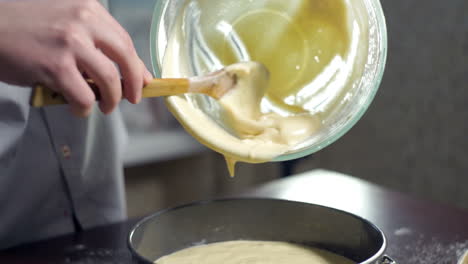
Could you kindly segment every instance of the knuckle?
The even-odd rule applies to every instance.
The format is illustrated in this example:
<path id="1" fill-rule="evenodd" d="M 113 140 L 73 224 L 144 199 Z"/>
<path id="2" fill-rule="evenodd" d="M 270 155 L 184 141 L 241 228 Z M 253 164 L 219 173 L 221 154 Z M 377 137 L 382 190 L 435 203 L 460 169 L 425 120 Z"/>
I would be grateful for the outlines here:
<path id="1" fill-rule="evenodd" d="M 95 0 L 79 0 L 81 1 L 77 1 L 76 5 L 71 9 L 71 17 L 73 18 L 77 21 L 84 22 L 89 21 L 95 14 L 97 1 Z"/>
<path id="2" fill-rule="evenodd" d="M 57 42 L 59 47 L 67 49 L 75 47 L 83 42 L 83 36 L 81 27 L 79 24 L 72 21 L 67 22 L 55 27 L 54 28 L 55 33 Z"/>
<path id="3" fill-rule="evenodd" d="M 119 88 L 117 87 L 120 83 L 120 79 L 118 73 L 118 72 L 112 64 L 112 67 L 108 67 L 102 71 L 102 75 L 101 77 L 106 84 L 110 88 L 115 89 Z"/>
<path id="4" fill-rule="evenodd" d="M 121 100 L 121 96 L 122 90 L 120 79 L 117 69 L 112 65 L 112 67 L 108 67 L 105 71 L 104 69 L 101 77 L 106 86 L 107 87 L 103 87 L 108 91 L 105 93 L 108 97 L 104 98 L 103 98 L 106 102 L 112 104 L 110 105 L 115 105 Z"/>
<path id="5" fill-rule="evenodd" d="M 122 41 L 119 42 L 120 48 L 125 54 L 133 54 L 136 52 L 134 46 L 133 42 L 129 34 L 125 32 L 123 33 L 121 37 Z"/>
<path id="6" fill-rule="evenodd" d="M 124 35 L 123 39 L 124 37 L 124 42 L 128 49 L 130 50 L 134 50 L 134 46 L 133 41 L 129 34 L 126 31 Z"/>
<path id="7" fill-rule="evenodd" d="M 79 31 L 76 27 L 72 27 L 71 30 L 67 31 L 67 32 L 63 37 L 63 43 L 64 43 L 66 47 L 68 47 L 72 48 L 78 46 L 82 44 L 82 36 Z"/>
<path id="8" fill-rule="evenodd" d="M 133 52 L 132 50 L 132 46 L 125 42 L 121 42 L 119 49 L 121 50 L 122 54 L 123 55 L 127 55 L 127 56 L 134 53 L 131 52 Z"/>
<path id="9" fill-rule="evenodd" d="M 71 61 L 67 55 L 63 54 L 59 54 L 59 55 L 53 58 L 48 58 L 48 59 L 44 64 L 43 62 L 43 67 L 49 76 L 53 76 L 54 79 L 58 79 L 64 77 L 66 77 L 71 71 L 72 65 Z"/>

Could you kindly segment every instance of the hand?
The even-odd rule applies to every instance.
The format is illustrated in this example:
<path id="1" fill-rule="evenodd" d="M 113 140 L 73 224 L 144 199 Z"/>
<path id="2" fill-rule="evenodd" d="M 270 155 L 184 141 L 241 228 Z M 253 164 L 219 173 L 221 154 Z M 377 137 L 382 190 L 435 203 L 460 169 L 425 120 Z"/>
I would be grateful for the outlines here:
<path id="1" fill-rule="evenodd" d="M 0 1 L 0 81 L 16 85 L 29 86 L 40 84 L 47 86 L 60 93 L 66 98 L 75 114 L 81 116 L 88 116 L 96 99 L 93 92 L 86 83 L 83 74 L 93 79 L 99 88 L 101 98 L 99 106 L 102 112 L 110 114 L 123 97 L 133 103 L 138 103 L 141 99 L 142 89 L 144 82 L 149 82 L 152 77 L 138 56 L 129 35 L 97 0 L 32 0 Z M 124 82 L 122 87 L 120 74 Z"/>

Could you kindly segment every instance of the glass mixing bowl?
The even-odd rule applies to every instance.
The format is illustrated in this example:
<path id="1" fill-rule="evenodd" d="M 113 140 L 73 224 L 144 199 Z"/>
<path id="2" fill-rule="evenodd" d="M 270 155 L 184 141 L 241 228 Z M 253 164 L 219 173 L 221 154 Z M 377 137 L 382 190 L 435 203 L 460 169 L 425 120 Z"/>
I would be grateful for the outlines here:
<path id="1" fill-rule="evenodd" d="M 353 63 L 353 76 L 346 93 L 343 93 L 331 111 L 322 117 L 322 125 L 312 137 L 288 152 L 275 158 L 274 161 L 282 161 L 300 158 L 314 153 L 331 144 L 350 130 L 363 115 L 372 101 L 379 87 L 384 71 L 387 53 L 387 34 L 384 14 L 379 0 L 348 0 L 354 15 L 364 32 L 360 32 L 365 39 L 366 47 L 359 47 L 365 51 Z M 195 10 L 188 17 L 185 11 L 188 2 L 194 2 L 198 0 L 158 0 L 156 4 L 153 16 L 150 39 L 151 57 L 155 76 L 161 76 L 164 55 L 174 26 L 179 26 L 176 18 L 184 15 L 184 32 L 191 41 L 182 44 L 189 54 L 196 49 L 200 41 L 197 37 L 197 18 L 201 14 Z M 219 120 L 219 110 L 216 103 L 211 99 L 205 96 L 195 95 L 185 95 L 186 100 L 197 106 L 222 127 L 224 126 Z M 190 71 L 186 75 L 198 75 L 208 71 L 213 71 L 223 66 L 211 59 L 209 55 L 198 47 L 199 53 L 206 55 L 205 60 L 209 62 L 202 66 L 189 56 L 187 64 Z M 202 138 L 197 132 L 186 129 L 198 140 L 206 144 Z M 169 98 L 166 102 L 170 108 L 174 106 Z M 242 49 L 239 53 L 242 55 Z"/>

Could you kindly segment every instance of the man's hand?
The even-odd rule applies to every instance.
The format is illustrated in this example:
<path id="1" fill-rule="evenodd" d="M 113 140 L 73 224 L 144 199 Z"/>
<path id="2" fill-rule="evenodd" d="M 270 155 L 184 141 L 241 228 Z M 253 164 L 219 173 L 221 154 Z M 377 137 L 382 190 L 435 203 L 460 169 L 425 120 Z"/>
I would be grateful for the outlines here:
<path id="1" fill-rule="evenodd" d="M 60 93 L 66 98 L 75 114 L 81 116 L 88 116 L 95 101 L 95 96 L 83 77 L 83 73 L 93 79 L 99 88 L 101 97 L 100 106 L 103 113 L 110 113 L 123 97 L 134 104 L 140 101 L 143 84 L 151 79 L 151 75 L 137 55 L 131 39 L 128 34 L 97 0 L 36 0 L 0 1 L 0 81 L 17 85 L 30 86 L 41 84 L 49 87 Z M 120 74 L 123 80 L 122 86 Z"/>

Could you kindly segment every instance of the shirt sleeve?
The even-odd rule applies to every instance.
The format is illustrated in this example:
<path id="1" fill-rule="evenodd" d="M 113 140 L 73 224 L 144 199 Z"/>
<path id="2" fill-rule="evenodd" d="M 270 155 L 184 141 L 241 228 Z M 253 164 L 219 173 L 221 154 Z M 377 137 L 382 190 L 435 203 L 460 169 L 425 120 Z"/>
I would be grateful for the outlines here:
<path id="1" fill-rule="evenodd" d="M 26 127 L 29 116 L 30 106 L 29 102 L 33 90 L 30 88 L 14 86 L 3 83 L 0 82 L 0 163 L 7 162 L 15 153 L 15 148 L 22 137 Z"/>

